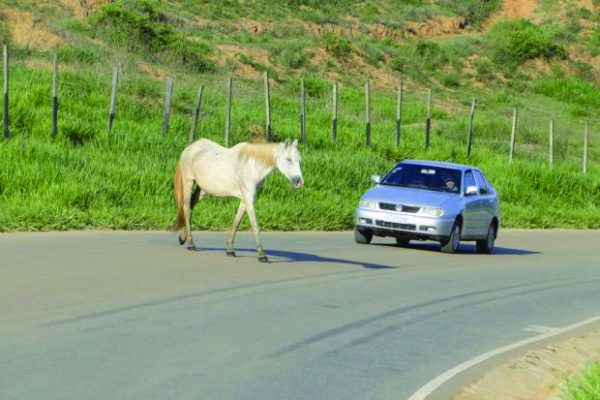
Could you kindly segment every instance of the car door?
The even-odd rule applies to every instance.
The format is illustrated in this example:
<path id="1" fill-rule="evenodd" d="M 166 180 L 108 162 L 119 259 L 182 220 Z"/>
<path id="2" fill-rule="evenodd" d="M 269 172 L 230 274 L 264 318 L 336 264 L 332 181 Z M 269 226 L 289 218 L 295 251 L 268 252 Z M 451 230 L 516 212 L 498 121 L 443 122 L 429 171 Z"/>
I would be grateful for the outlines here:
<path id="1" fill-rule="evenodd" d="M 462 237 L 466 238 L 470 238 L 478 234 L 480 229 L 480 196 L 478 190 L 475 194 L 466 195 L 466 187 L 473 186 L 478 187 L 474 176 L 472 170 L 467 170 L 464 175 L 462 192 L 464 205 L 463 218 Z"/>
<path id="2" fill-rule="evenodd" d="M 479 170 L 474 170 L 475 177 L 478 183 L 481 203 L 480 212 L 481 234 L 486 235 L 489 226 L 496 212 L 495 194 L 493 189 Z"/>

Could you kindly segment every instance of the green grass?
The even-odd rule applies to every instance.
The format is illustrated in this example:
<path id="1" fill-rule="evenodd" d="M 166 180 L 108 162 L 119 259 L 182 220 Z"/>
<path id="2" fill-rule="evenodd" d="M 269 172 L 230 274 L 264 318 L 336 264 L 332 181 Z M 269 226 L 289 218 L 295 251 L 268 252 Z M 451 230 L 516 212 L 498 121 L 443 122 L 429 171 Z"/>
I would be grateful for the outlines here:
<path id="1" fill-rule="evenodd" d="M 595 363 L 586 370 L 579 376 L 568 379 L 565 383 L 565 388 L 560 398 L 563 400 L 593 400 L 600 399 L 600 363 Z"/>
<path id="2" fill-rule="evenodd" d="M 179 154 L 186 144 L 196 81 L 177 79 L 169 134 L 164 138 L 160 132 L 163 85 L 138 75 L 125 75 L 121 83 L 114 132 L 108 136 L 107 123 L 110 71 L 64 72 L 61 78 L 59 137 L 50 139 L 50 72 L 17 65 L 12 73 L 14 96 L 11 111 L 12 139 L 0 141 L 0 185 L 2 204 L 0 211 L 0 231 L 97 228 L 134 229 L 168 228 L 173 221 L 175 210 L 171 186 L 172 174 Z M 306 188 L 297 192 L 277 173 L 268 178 L 256 206 L 264 229 L 312 229 L 335 230 L 352 228 L 353 212 L 360 196 L 371 184 L 368 177 L 373 173 L 382 173 L 402 158 L 424 158 L 472 163 L 482 167 L 501 193 L 503 225 L 507 226 L 600 228 L 600 169 L 592 162 L 588 176 L 581 175 L 577 151 L 558 150 L 556 167 L 551 171 L 545 164 L 543 133 L 523 127 L 523 134 L 531 134 L 531 141 L 521 143 L 513 166 L 507 165 L 510 119 L 493 117 L 499 111 L 489 104 L 503 104 L 510 100 L 493 97 L 482 103 L 475 125 L 476 135 L 471 160 L 464 156 L 467 107 L 457 116 L 436 106 L 430 150 L 423 150 L 424 92 L 406 92 L 403 113 L 404 126 L 401 148 L 393 149 L 395 102 L 394 93 L 379 91 L 372 92 L 372 148 L 364 149 L 363 87 L 341 86 L 338 143 L 330 141 L 330 84 L 319 77 L 307 77 L 308 107 L 308 146 L 302 148 Z M 262 128 L 264 113 L 260 82 L 235 80 L 232 137 L 234 142 L 251 140 Z M 273 127 L 277 139 L 298 138 L 297 80 L 272 88 Z M 207 83 L 198 135 L 222 142 L 225 100 L 220 80 Z M 224 229 L 230 227 L 236 205 L 233 200 L 207 199 L 196 209 L 195 228 Z M 591 157 L 599 157 L 597 146 L 592 146 Z"/>
<path id="3" fill-rule="evenodd" d="M 278 140 L 299 137 L 299 80 L 304 77 L 307 94 L 307 146 L 301 147 L 306 188 L 296 192 L 277 172 L 269 177 L 257 202 L 257 214 L 264 229 L 350 229 L 359 196 L 371 186 L 369 175 L 382 173 L 404 158 L 422 158 L 474 164 L 483 169 L 501 194 L 502 224 L 508 227 L 557 227 L 600 228 L 600 192 L 598 92 L 589 63 L 560 58 L 568 43 L 589 43 L 591 53 L 598 39 L 595 31 L 586 35 L 567 27 L 520 22 L 504 24 L 485 34 L 476 33 L 442 39 L 374 39 L 369 33 L 373 23 L 400 30 L 406 21 L 422 21 L 437 15 L 464 16 L 470 26 L 477 26 L 498 7 L 498 2 L 405 1 L 400 4 L 382 0 L 359 4 L 346 0 L 327 2 L 309 0 L 269 1 L 117 1 L 98 8 L 88 20 L 75 20 L 49 6 L 43 9 L 31 1 L 2 0 L 7 5 L 38 13 L 69 40 L 56 49 L 61 64 L 59 136 L 51 139 L 51 70 L 29 65 L 29 60 L 48 65 L 54 53 L 12 45 L 11 94 L 11 139 L 0 141 L 0 231 L 99 228 L 132 229 L 165 229 L 173 223 L 175 211 L 171 181 L 177 158 L 187 143 L 192 106 L 199 83 L 205 84 L 198 136 L 223 142 L 226 76 L 234 75 L 232 143 L 264 138 L 264 101 L 261 81 L 238 77 L 240 67 L 268 73 L 272 80 L 271 95 L 273 133 Z M 364 82 L 369 76 L 350 62 L 356 56 L 367 65 L 405 80 L 401 146 L 394 148 L 396 103 L 395 84 L 371 79 L 372 147 L 364 148 Z M 236 207 L 233 200 L 208 199 L 197 208 L 193 224 L 200 229 L 229 229 Z M 112 65 L 123 65 L 113 134 L 106 132 Z M 170 132 L 165 138 L 160 134 L 166 75 L 175 77 Z M 338 142 L 331 142 L 332 73 L 339 78 Z M 423 149 L 427 88 L 432 88 L 434 109 L 430 149 Z M 472 157 L 464 156 L 470 98 L 477 97 Z M 513 106 L 520 109 L 515 163 L 507 165 Z M 589 172 L 581 174 L 583 119 L 590 120 Z M 555 168 L 548 168 L 548 120 L 555 119 Z M 528 76 L 527 61 L 534 58 L 549 63 L 552 72 Z M 231 22 L 247 19 L 266 23 L 263 30 L 256 34 L 238 28 Z M 238 45 L 244 49 L 219 65 L 218 45 Z M 355 34 L 326 33 L 330 24 L 353 25 Z M 141 61 L 160 72 L 161 79 L 151 79 L 140 65 Z M 0 14 L 0 39 L 8 41 L 6 26 Z M 591 20 L 598 15 L 578 12 L 571 17 L 571 26 L 578 15 Z M 323 62 L 312 62 L 320 48 L 325 54 Z M 318 24 L 325 29 L 318 35 L 308 24 Z M 502 51 L 508 62 L 499 65 L 496 61 Z M 268 63 L 260 56 L 268 53 Z"/>

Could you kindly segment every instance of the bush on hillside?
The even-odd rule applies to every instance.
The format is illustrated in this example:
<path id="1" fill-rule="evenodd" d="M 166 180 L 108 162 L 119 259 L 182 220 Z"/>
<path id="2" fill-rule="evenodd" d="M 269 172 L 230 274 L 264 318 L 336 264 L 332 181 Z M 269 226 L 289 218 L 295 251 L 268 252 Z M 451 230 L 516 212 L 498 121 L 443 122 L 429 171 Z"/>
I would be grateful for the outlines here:
<path id="1" fill-rule="evenodd" d="M 204 71 L 211 70 L 213 66 L 209 58 L 210 48 L 206 44 L 190 40 L 177 31 L 165 13 L 160 10 L 158 1 L 153 0 L 141 0 L 136 2 L 124 1 L 118 1 L 106 4 L 98 8 L 90 20 L 93 27 L 101 29 L 112 44 L 131 50 L 142 50 L 152 55 L 164 53 L 174 56 L 177 61 L 198 71 Z"/>
<path id="2" fill-rule="evenodd" d="M 423 39 L 410 42 L 398 48 L 390 62 L 391 68 L 399 72 L 405 73 L 414 78 L 422 81 L 427 80 L 426 76 L 429 72 L 433 72 L 446 65 L 450 62 L 449 56 L 445 49 L 435 42 Z"/>
<path id="3" fill-rule="evenodd" d="M 562 59 L 566 58 L 567 54 L 565 48 L 558 44 L 554 43 L 554 34 L 551 30 L 539 26 L 527 20 L 522 19 L 511 21 L 502 21 L 494 25 L 489 33 L 492 48 L 495 60 L 505 65 L 511 65 L 520 64 L 529 59 L 544 58 L 548 59 L 556 57 Z"/>
<path id="4" fill-rule="evenodd" d="M 337 58 L 341 58 L 347 56 L 351 53 L 352 49 L 351 42 L 347 38 L 337 35 L 332 32 L 327 32 L 323 34 L 323 41 L 324 39 L 326 49 Z"/>
<path id="5" fill-rule="evenodd" d="M 457 14 L 465 18 L 465 25 L 480 27 L 490 16 L 493 12 L 499 9 L 500 5 L 500 0 L 463 0 L 459 1 L 453 0 L 443 0 L 438 2 L 439 5 L 443 7 L 451 10 Z"/>

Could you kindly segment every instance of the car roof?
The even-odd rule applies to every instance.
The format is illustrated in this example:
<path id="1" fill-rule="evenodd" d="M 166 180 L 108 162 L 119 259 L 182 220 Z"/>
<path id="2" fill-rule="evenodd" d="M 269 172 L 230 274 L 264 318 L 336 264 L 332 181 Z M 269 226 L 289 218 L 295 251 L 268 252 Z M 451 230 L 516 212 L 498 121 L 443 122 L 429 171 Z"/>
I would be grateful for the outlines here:
<path id="1" fill-rule="evenodd" d="M 472 166 L 461 164 L 446 162 L 435 161 L 425 160 L 404 160 L 397 164 L 405 164 L 403 163 L 412 164 L 426 166 L 430 166 L 446 168 L 457 169 L 462 171 L 470 169 L 479 169 Z"/>

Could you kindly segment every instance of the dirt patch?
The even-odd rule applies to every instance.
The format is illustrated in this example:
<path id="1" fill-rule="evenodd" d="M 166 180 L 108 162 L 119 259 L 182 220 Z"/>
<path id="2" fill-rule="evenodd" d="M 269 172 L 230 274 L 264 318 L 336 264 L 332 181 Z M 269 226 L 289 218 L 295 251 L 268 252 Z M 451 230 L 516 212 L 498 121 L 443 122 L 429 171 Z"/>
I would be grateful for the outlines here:
<path id="1" fill-rule="evenodd" d="M 551 345 L 539 350 L 531 351 L 496 368 L 488 373 L 478 381 L 471 385 L 462 389 L 457 395 L 453 396 L 453 400 L 485 400 L 489 399 L 518 400 L 524 399 L 531 400 L 544 400 L 553 398 L 560 393 L 561 385 L 566 378 L 581 370 L 585 365 L 600 360 L 600 328 L 596 329 L 576 337 Z"/>
<path id="2" fill-rule="evenodd" d="M 219 65 L 224 66 L 229 63 L 235 65 L 235 70 L 240 75 L 252 79 L 261 79 L 262 73 L 253 66 L 246 63 L 241 62 L 239 55 L 244 55 L 259 64 L 266 67 L 270 67 L 269 54 L 267 50 L 254 48 L 249 48 L 237 45 L 230 44 L 216 45 L 219 52 L 218 63 Z"/>
<path id="3" fill-rule="evenodd" d="M 80 19 L 84 19 L 90 16 L 93 11 L 100 6 L 109 3 L 113 0 L 59 0 L 62 5 L 72 10 L 74 17 Z"/>
<path id="4" fill-rule="evenodd" d="M 407 27 L 404 31 L 404 36 L 410 35 L 420 37 L 430 37 L 432 38 L 459 34 L 463 33 L 465 26 L 465 19 L 462 17 L 456 17 L 438 16 L 426 21 L 420 22 L 407 22 Z"/>
<path id="5" fill-rule="evenodd" d="M 10 8 L 0 9 L 9 22 L 13 42 L 21 46 L 43 50 L 51 49 L 64 42 L 62 38 L 51 31 L 44 23 L 41 19 L 30 12 L 22 11 Z"/>
<path id="6" fill-rule="evenodd" d="M 520 19 L 525 18 L 530 19 L 534 19 L 535 15 L 535 11 L 541 6 L 537 0 L 504 0 L 501 10 L 493 14 L 483 25 L 483 30 L 486 30 L 496 22 L 502 19 Z"/>
<path id="7" fill-rule="evenodd" d="M 139 62 L 138 67 L 139 71 L 148 76 L 152 79 L 156 81 L 166 81 L 167 73 L 163 70 L 154 65 L 152 65 L 146 62 Z"/>

